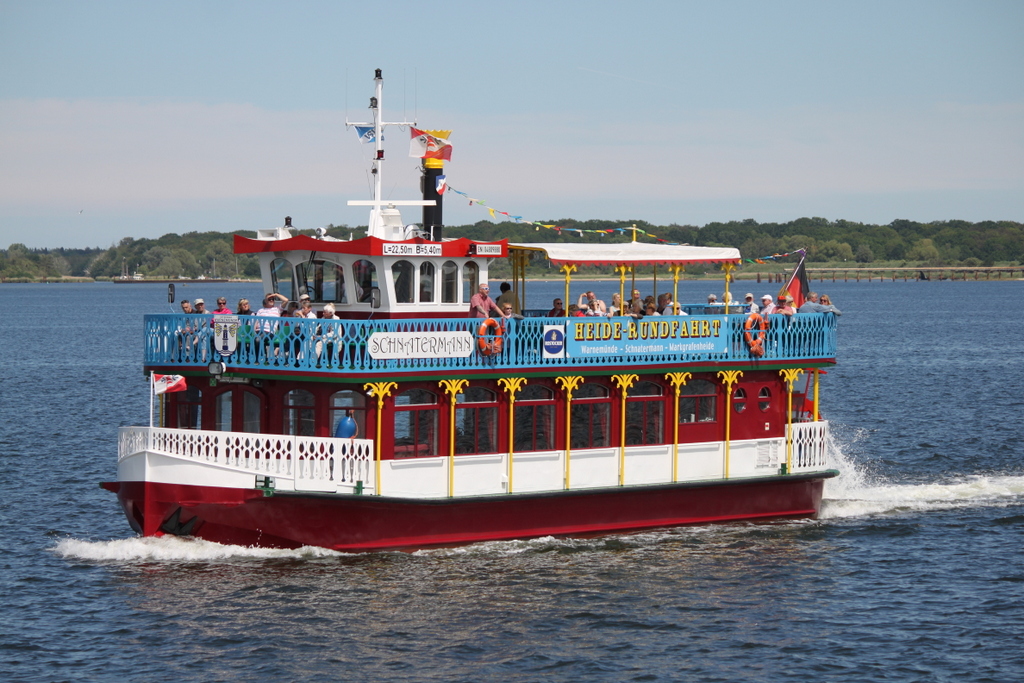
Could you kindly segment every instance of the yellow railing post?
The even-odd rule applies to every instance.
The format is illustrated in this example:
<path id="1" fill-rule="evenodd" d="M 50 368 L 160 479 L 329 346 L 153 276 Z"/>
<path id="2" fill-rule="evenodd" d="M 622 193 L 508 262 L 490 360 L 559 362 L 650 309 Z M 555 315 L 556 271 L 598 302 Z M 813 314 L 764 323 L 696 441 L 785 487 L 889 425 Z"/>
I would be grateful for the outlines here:
<path id="1" fill-rule="evenodd" d="M 814 409 L 813 421 L 820 421 L 819 402 L 819 381 L 820 369 L 815 367 L 814 372 L 814 392 L 813 411 Z"/>
<path id="2" fill-rule="evenodd" d="M 448 475 L 448 497 L 453 498 L 455 446 L 455 441 L 456 405 L 457 397 L 468 384 L 468 380 L 464 379 L 448 379 L 439 381 L 439 386 L 444 389 L 449 396 L 450 403 L 449 426 L 449 452 Z"/>
<path id="3" fill-rule="evenodd" d="M 565 394 L 565 422 L 566 426 L 565 437 L 565 450 L 564 487 L 567 491 L 570 487 L 570 465 L 571 443 L 571 404 L 573 392 L 583 381 L 583 376 L 561 376 L 554 379 L 563 390 Z"/>
<path id="4" fill-rule="evenodd" d="M 627 272 L 631 272 L 633 269 L 632 265 L 620 264 L 615 267 L 616 272 L 618 272 L 620 281 L 620 308 L 619 315 L 623 315 L 623 310 L 625 306 L 624 287 Z"/>
<path id="5" fill-rule="evenodd" d="M 638 374 L 629 374 L 627 375 L 612 375 L 611 378 L 619 388 L 621 393 L 620 414 L 620 447 L 619 470 L 619 486 L 624 486 L 624 478 L 626 435 L 626 406 L 628 389 L 633 386 L 638 378 Z"/>
<path id="6" fill-rule="evenodd" d="M 508 466 L 507 471 L 508 485 L 507 492 L 512 494 L 513 488 L 513 459 L 515 426 L 514 419 L 514 404 L 516 399 L 515 395 L 527 382 L 527 378 L 498 378 L 498 383 L 507 394 L 509 398 L 508 437 Z"/>
<path id="7" fill-rule="evenodd" d="M 731 409 L 732 387 L 739 379 L 743 375 L 742 371 L 735 370 L 733 371 L 721 371 L 716 374 L 721 378 L 726 386 L 726 398 L 725 441 L 724 478 L 729 479 L 731 424 Z"/>
<path id="8" fill-rule="evenodd" d="M 397 383 L 393 382 L 378 382 L 364 384 L 364 388 L 370 396 L 376 399 L 377 407 L 375 422 L 375 484 L 376 495 L 381 495 L 382 487 L 382 483 L 380 478 L 381 458 L 381 429 L 383 406 L 384 400 L 392 391 L 398 387 Z"/>
<path id="9" fill-rule="evenodd" d="M 786 447 L 787 451 L 786 470 L 785 474 L 792 473 L 792 468 L 793 431 L 792 430 L 792 402 L 793 384 L 804 371 L 801 369 L 783 369 L 778 372 L 787 384 L 787 424 Z"/>
<path id="10" fill-rule="evenodd" d="M 673 307 L 678 306 L 678 283 L 681 277 L 681 273 L 685 270 L 685 266 L 681 264 L 674 264 L 669 266 L 670 270 L 673 274 Z M 668 313 L 671 314 L 675 314 L 674 309 Z"/>
<path id="11" fill-rule="evenodd" d="M 665 374 L 665 376 L 673 386 L 675 396 L 674 409 L 673 436 L 673 449 L 672 480 L 674 483 L 678 481 L 678 456 L 679 434 L 678 428 L 679 420 L 679 403 L 681 391 L 681 387 L 685 385 L 692 378 L 692 374 L 687 372 L 674 372 Z"/>

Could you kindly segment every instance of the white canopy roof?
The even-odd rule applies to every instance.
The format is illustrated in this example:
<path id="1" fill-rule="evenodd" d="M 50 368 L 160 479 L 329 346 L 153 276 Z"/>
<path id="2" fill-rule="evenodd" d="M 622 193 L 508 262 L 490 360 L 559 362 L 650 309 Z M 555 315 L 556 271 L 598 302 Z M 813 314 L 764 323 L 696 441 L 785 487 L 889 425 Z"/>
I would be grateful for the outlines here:
<path id="1" fill-rule="evenodd" d="M 627 242 L 611 244 L 573 243 L 509 243 L 509 250 L 542 251 L 552 263 L 560 264 L 598 265 L 617 264 L 668 264 L 741 262 L 740 251 L 734 248 L 704 247 Z"/>

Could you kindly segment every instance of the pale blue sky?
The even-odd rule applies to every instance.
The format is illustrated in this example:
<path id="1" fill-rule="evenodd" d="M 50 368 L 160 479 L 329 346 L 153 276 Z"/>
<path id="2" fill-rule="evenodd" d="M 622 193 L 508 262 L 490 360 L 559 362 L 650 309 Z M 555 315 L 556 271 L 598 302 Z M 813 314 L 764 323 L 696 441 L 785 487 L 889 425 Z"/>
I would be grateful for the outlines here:
<path id="1" fill-rule="evenodd" d="M 454 128 L 449 184 L 498 208 L 532 220 L 601 218 L 696 224 L 737 219 L 785 221 L 808 215 L 885 224 L 895 219 L 1024 219 L 1024 2 L 968 2 L 534 2 L 61 2 L 0 0 L 0 248 L 19 241 L 33 247 L 108 246 L 124 237 L 156 237 L 169 232 L 254 229 L 278 226 L 286 213 L 301 227 L 366 223 L 365 209 L 346 207 L 346 200 L 368 198 L 366 147 L 343 122 L 364 117 L 375 67 L 384 69 L 386 118 L 416 117 L 422 128 Z M 419 178 L 403 131 L 394 128 L 388 137 L 385 185 L 391 199 L 415 198 Z M 456 196 L 445 204 L 445 223 L 462 225 L 489 217 Z"/>

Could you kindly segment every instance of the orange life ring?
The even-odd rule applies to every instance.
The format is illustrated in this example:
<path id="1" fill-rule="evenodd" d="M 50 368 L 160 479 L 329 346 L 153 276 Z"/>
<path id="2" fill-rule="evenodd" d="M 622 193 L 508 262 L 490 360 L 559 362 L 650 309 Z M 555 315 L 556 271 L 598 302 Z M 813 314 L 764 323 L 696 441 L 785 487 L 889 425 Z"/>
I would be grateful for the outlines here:
<path id="1" fill-rule="evenodd" d="M 763 342 L 766 336 L 767 324 L 767 319 L 755 312 L 750 314 L 744 324 L 745 331 L 744 336 L 752 354 L 759 357 L 764 354 Z M 756 326 L 758 330 L 756 336 L 751 332 Z"/>
<path id="2" fill-rule="evenodd" d="M 500 354 L 503 347 L 503 337 L 504 329 L 497 321 L 492 318 L 486 318 L 477 329 L 478 344 L 478 348 L 481 354 L 485 356 Z"/>

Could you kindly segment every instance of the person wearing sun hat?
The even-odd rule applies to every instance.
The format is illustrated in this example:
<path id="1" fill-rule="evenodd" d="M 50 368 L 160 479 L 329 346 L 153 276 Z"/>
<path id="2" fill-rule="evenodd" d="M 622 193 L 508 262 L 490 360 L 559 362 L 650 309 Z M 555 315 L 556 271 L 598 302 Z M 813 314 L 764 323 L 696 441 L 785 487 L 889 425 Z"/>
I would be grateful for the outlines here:
<path id="1" fill-rule="evenodd" d="M 776 307 L 772 295 L 766 294 L 761 297 L 762 303 L 760 311 L 761 315 L 768 315 L 774 312 Z"/>
<path id="2" fill-rule="evenodd" d="M 743 312 L 746 313 L 757 313 L 760 311 L 760 307 L 754 302 L 754 294 L 747 292 L 744 297 Z"/>
<path id="3" fill-rule="evenodd" d="M 196 314 L 207 314 L 208 312 L 205 308 L 205 303 L 202 298 L 198 298 L 193 301 L 193 309 Z"/>

